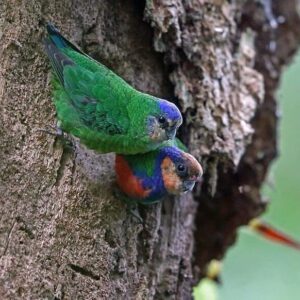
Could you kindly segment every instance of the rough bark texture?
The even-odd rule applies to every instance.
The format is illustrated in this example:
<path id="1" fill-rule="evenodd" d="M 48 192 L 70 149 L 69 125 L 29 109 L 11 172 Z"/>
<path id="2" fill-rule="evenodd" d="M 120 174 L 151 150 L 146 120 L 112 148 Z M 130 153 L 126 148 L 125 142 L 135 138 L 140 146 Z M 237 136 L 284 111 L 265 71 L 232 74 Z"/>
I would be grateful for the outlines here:
<path id="1" fill-rule="evenodd" d="M 276 154 L 276 102 L 274 97 L 283 65 L 287 63 L 297 49 L 300 39 L 300 24 L 296 0 L 272 1 L 174 0 L 121 1 L 97 0 L 82 1 L 6 0 L 0 2 L 0 181 L 0 299 L 190 299 L 192 286 L 206 263 L 213 257 L 221 257 L 234 240 L 236 228 L 264 210 L 266 203 L 261 197 L 259 190 L 265 178 L 268 166 Z M 113 154 L 99 155 L 85 149 L 76 142 L 74 149 L 69 149 L 59 140 L 37 130 L 55 124 L 55 111 L 50 99 L 49 64 L 43 52 L 41 41 L 45 34 L 44 22 L 51 20 L 68 36 L 88 53 L 114 70 L 138 89 L 175 101 L 181 108 L 186 121 L 179 134 L 206 168 L 202 186 L 194 194 L 176 199 L 166 199 L 162 204 L 140 209 L 145 223 L 140 225 L 126 211 L 124 204 L 114 197 Z"/>

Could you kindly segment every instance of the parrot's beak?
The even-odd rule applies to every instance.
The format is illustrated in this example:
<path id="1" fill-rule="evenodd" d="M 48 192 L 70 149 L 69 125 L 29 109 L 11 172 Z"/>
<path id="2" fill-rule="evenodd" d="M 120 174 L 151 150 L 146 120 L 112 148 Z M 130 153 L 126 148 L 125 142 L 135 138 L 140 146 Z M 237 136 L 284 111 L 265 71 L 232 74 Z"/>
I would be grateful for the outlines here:
<path id="1" fill-rule="evenodd" d="M 176 129 L 175 127 L 171 127 L 168 129 L 166 129 L 166 135 L 169 140 L 171 140 L 175 138 L 176 133 Z"/>
<path id="2" fill-rule="evenodd" d="M 182 188 L 184 193 L 190 191 L 194 188 L 195 182 L 194 180 L 185 180 L 182 185 Z"/>

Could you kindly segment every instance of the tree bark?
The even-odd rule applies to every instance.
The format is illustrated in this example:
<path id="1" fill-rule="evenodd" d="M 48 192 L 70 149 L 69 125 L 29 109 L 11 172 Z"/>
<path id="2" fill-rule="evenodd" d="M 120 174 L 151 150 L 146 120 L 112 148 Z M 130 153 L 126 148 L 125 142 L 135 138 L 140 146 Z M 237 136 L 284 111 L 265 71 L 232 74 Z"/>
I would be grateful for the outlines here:
<path id="1" fill-rule="evenodd" d="M 5 0 L 0 3 L 0 180 L 0 299 L 191 299 L 191 287 L 196 283 L 206 263 L 212 258 L 220 258 L 234 241 L 236 228 L 262 212 L 266 204 L 259 191 L 271 161 L 276 155 L 276 127 L 277 119 L 275 94 L 283 67 L 297 50 L 300 39 L 299 3 L 295 0 L 280 1 L 170 0 L 125 1 L 93 0 L 85 1 Z M 88 53 L 108 66 L 138 89 L 173 101 L 181 108 L 185 121 L 178 135 L 189 145 L 192 154 L 202 161 L 205 172 L 203 183 L 192 195 L 166 199 L 160 204 L 140 209 L 145 224 L 140 224 L 127 212 L 124 204 L 113 196 L 114 185 L 113 154 L 101 155 L 88 150 L 75 141 L 72 150 L 55 137 L 42 133 L 39 129 L 56 123 L 55 113 L 50 94 L 50 68 L 42 46 L 46 21 L 52 21 L 68 37 L 79 45 Z"/>

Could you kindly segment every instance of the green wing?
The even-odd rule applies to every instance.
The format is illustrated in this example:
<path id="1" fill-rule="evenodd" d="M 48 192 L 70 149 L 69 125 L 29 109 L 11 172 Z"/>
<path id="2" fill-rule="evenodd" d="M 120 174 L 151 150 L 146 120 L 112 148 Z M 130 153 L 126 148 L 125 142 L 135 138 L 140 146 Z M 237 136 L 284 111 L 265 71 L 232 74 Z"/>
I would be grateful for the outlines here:
<path id="1" fill-rule="evenodd" d="M 93 131 L 104 132 L 102 133 L 111 135 L 120 134 L 124 134 L 128 131 L 129 123 L 129 116 L 126 108 L 130 99 L 134 96 L 135 92 L 127 83 L 103 66 L 95 65 L 95 62 L 88 62 L 89 58 L 76 53 L 70 49 L 63 51 L 57 48 L 49 43 L 48 47 L 53 67 L 60 84 L 55 84 L 55 90 L 61 90 L 60 94 L 65 91 L 64 97 L 60 98 L 54 97 L 58 111 L 63 106 L 71 110 L 65 115 L 66 111 L 63 111 L 60 115 L 63 125 L 66 118 L 71 118 L 68 123 L 73 119 L 80 119 L 81 125 L 89 128 Z M 66 101 L 68 102 L 67 107 L 61 103 Z"/>

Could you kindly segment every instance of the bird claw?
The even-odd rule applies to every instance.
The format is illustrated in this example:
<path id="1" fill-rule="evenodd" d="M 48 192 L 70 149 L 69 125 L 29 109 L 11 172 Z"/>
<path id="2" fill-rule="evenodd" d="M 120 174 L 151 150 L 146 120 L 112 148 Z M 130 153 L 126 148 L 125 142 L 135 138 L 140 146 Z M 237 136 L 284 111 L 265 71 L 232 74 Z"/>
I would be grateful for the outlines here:
<path id="1" fill-rule="evenodd" d="M 143 220 L 139 213 L 137 203 L 133 201 L 128 198 L 116 187 L 113 192 L 115 197 L 122 200 L 126 205 L 127 207 L 127 212 L 131 215 L 141 224 L 143 224 Z"/>
<path id="2" fill-rule="evenodd" d="M 129 213 L 130 214 L 135 218 L 136 218 L 139 223 L 142 224 L 143 224 L 143 220 L 139 213 L 137 205 L 136 204 L 134 208 L 133 209 L 132 205 L 128 205 L 127 208 L 127 210 Z"/>
<path id="3" fill-rule="evenodd" d="M 57 126 L 46 125 L 45 128 L 38 128 L 37 131 L 46 133 L 55 137 L 63 141 L 65 145 L 65 146 L 73 148 L 73 143 L 72 141 L 57 124 Z"/>
<path id="4" fill-rule="evenodd" d="M 37 131 L 44 132 L 50 135 L 61 138 L 64 138 L 64 133 L 62 129 L 60 127 L 56 126 L 46 125 L 46 128 L 38 128 Z"/>

